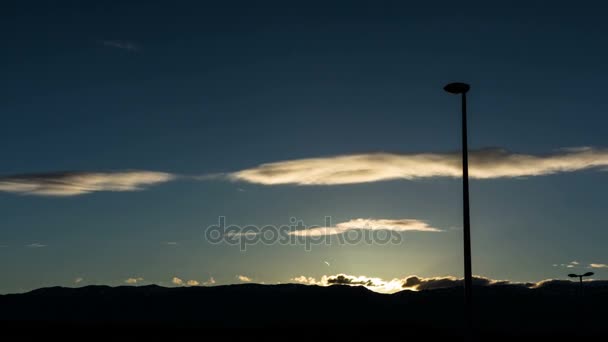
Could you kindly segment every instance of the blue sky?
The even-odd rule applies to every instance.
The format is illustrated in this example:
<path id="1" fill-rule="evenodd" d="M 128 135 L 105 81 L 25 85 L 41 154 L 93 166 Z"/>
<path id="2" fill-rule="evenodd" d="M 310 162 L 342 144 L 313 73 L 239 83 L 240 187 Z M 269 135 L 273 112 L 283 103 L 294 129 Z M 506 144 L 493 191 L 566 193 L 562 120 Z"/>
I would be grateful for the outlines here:
<path id="1" fill-rule="evenodd" d="M 402 157 L 432 152 L 442 158 L 460 149 L 459 100 L 440 89 L 449 81 L 465 81 L 473 85 L 469 98 L 470 149 L 501 147 L 519 156 L 563 156 L 561 148 L 592 147 L 599 167 L 576 166 L 571 172 L 543 171 L 541 175 L 501 176 L 471 180 L 471 197 L 474 273 L 497 279 L 528 281 L 564 277 L 568 262 L 579 261 L 574 269 L 607 263 L 605 218 L 606 150 L 607 105 L 603 90 L 608 68 L 606 6 L 599 3 L 552 2 L 551 7 L 531 1 L 499 5 L 480 2 L 444 2 L 410 5 L 399 2 L 298 2 L 226 2 L 223 7 L 197 2 L 152 2 L 146 5 L 125 1 L 82 4 L 70 2 L 2 4 L 0 12 L 4 46 L 1 61 L 0 127 L 1 181 L 15 183 L 15 175 L 31 180 L 31 175 L 68 171 L 108 173 L 130 169 L 164 173 L 178 179 L 143 187 L 138 191 L 94 191 L 67 197 L 0 191 L 0 253 L 1 293 L 21 291 L 43 286 L 85 284 L 123 284 L 127 278 L 143 278 L 143 282 L 169 285 L 173 277 L 203 282 L 213 278 L 219 284 L 239 282 L 238 274 L 265 283 L 286 282 L 299 275 L 314 277 L 341 273 L 390 279 L 415 274 L 425 277 L 461 274 L 461 187 L 458 177 L 440 175 L 333 185 L 268 184 L 230 179 L 227 175 L 268 163 L 324 157 L 323 167 L 335 168 L 334 156 L 383 152 Z M 325 215 L 337 223 L 359 218 L 421 220 L 443 232 L 405 231 L 402 245 L 315 246 L 308 252 L 302 246 L 255 245 L 243 252 L 237 247 L 206 242 L 204 228 L 217 222 L 220 215 L 239 225 L 289 224 L 291 216 L 309 225 L 322 225 Z M 606 271 L 597 267 L 596 277 L 605 279 Z M 386 165 L 374 163 L 375 170 L 386 170 Z"/>

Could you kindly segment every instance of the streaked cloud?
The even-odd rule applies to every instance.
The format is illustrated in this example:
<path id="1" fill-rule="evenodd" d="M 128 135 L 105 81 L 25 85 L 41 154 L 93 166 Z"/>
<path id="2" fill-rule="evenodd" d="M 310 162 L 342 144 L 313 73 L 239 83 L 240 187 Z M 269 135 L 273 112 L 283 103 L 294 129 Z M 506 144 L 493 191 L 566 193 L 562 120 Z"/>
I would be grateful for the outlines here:
<path id="1" fill-rule="evenodd" d="M 40 248 L 47 247 L 47 245 L 39 243 L 33 243 L 26 245 L 26 247 L 31 248 Z"/>
<path id="2" fill-rule="evenodd" d="M 120 40 L 104 40 L 101 44 L 107 47 L 115 48 L 130 51 L 139 51 L 140 47 L 136 44 L 132 42 L 128 41 Z"/>
<path id="3" fill-rule="evenodd" d="M 260 232 L 250 231 L 246 231 L 248 232 L 229 232 L 225 234 L 225 236 L 230 237 L 236 237 L 234 238 L 245 237 L 256 236 L 260 234 Z"/>
<path id="4" fill-rule="evenodd" d="M 239 281 L 244 282 L 252 282 L 252 278 L 249 277 L 244 275 L 237 275 L 236 277 Z"/>
<path id="5" fill-rule="evenodd" d="M 173 246 L 177 246 L 178 244 L 178 242 L 170 241 L 165 242 L 166 245 Z"/>
<path id="6" fill-rule="evenodd" d="M 84 279 L 82 277 L 78 277 L 74 279 L 74 283 L 77 284 L 81 283 L 81 281 L 82 283 Z"/>
<path id="7" fill-rule="evenodd" d="M 289 233 L 290 235 L 301 236 L 317 236 L 343 234 L 350 230 L 388 230 L 401 232 L 408 231 L 435 232 L 440 232 L 443 230 L 429 226 L 426 222 L 414 219 L 370 219 L 358 218 L 344 222 L 338 223 L 334 226 L 330 227 L 318 227 L 295 231 Z"/>
<path id="8" fill-rule="evenodd" d="M 24 174 L 0 177 L 0 191 L 26 195 L 55 196 L 72 196 L 104 191 L 114 191 L 116 192 L 141 190 L 149 186 L 162 183 L 167 182 L 177 177 L 169 173 L 150 171 L 134 171 L 108 172 L 65 172 L 34 174 Z"/>
<path id="9" fill-rule="evenodd" d="M 303 159 L 263 164 L 256 167 L 226 174 L 180 175 L 156 171 L 134 170 L 107 172 L 81 172 L 77 171 L 23 174 L 0 176 L 0 192 L 30 195 L 66 197 L 104 191 L 120 192 L 141 190 L 151 186 L 179 179 L 198 181 L 230 180 L 269 185 L 287 184 L 306 185 L 330 185 L 364 183 L 400 179 L 412 180 L 421 178 L 442 177 L 461 177 L 461 153 L 430 153 L 408 154 L 371 153 L 318 158 Z M 516 154 L 503 149 L 485 149 L 470 152 L 470 176 L 477 179 L 508 178 L 538 176 L 597 168 L 608 168 L 608 149 L 583 147 L 579 148 L 562 149 L 552 154 L 542 155 Z M 335 227 L 326 227 L 326 235 L 337 234 L 341 231 Z"/>
<path id="10" fill-rule="evenodd" d="M 554 267 L 571 268 L 597 268 L 595 269 L 604 268 L 608 268 L 608 264 L 598 263 L 591 263 L 586 266 L 582 265 L 580 262 L 576 261 L 571 261 L 571 262 L 564 264 L 553 264 Z"/>
<path id="11" fill-rule="evenodd" d="M 461 177 L 461 153 L 425 153 L 411 154 L 372 153 L 316 158 L 302 159 L 262 164 L 256 167 L 227 174 L 230 180 L 269 185 L 289 184 L 302 185 L 333 185 L 363 183 L 402 179 L 410 180 L 435 177 Z M 507 178 L 537 176 L 604 167 L 608 166 L 608 149 L 586 147 L 562 149 L 548 155 L 537 155 L 513 153 L 503 149 L 484 149 L 469 152 L 470 177 L 478 179 Z"/>
<path id="12" fill-rule="evenodd" d="M 571 261 L 571 262 L 564 264 L 553 264 L 554 267 L 570 268 L 574 268 L 579 267 L 580 263 L 577 261 Z"/>
<path id="13" fill-rule="evenodd" d="M 400 179 L 410 180 L 435 177 L 461 177 L 461 153 L 429 153 L 407 154 L 371 153 L 318 158 L 303 159 L 262 164 L 256 167 L 226 174 L 193 175 L 189 176 L 156 171 L 134 170 L 107 172 L 100 171 L 86 172 L 71 171 L 0 176 L 0 191 L 17 194 L 66 197 L 104 191 L 120 192 L 141 190 L 151 186 L 179 179 L 199 181 L 210 181 L 227 179 L 267 185 L 289 184 L 302 185 L 330 185 L 364 183 Z M 555 153 L 544 155 L 516 154 L 503 149 L 485 149 L 470 152 L 470 176 L 477 179 L 510 178 L 547 175 L 588 169 L 608 167 L 608 149 L 602 148 L 581 147 L 559 150 Z M 327 227 L 326 234 L 338 234 L 340 230 L 335 227 Z"/>
<path id="14" fill-rule="evenodd" d="M 141 277 L 137 277 L 135 278 L 127 278 L 124 282 L 128 284 L 136 284 L 141 282 L 145 279 Z"/>

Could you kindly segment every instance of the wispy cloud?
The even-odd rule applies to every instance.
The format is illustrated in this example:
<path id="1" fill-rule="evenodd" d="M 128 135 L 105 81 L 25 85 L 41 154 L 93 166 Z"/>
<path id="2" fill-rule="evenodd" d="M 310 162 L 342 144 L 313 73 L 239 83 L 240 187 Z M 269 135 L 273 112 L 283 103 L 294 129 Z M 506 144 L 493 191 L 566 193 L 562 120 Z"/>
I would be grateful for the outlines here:
<path id="1" fill-rule="evenodd" d="M 26 247 L 31 248 L 40 248 L 47 247 L 47 245 L 39 243 L 33 243 L 26 245 Z"/>
<path id="2" fill-rule="evenodd" d="M 289 233 L 290 235 L 301 236 L 317 236 L 343 234 L 350 230 L 389 230 L 402 232 L 407 231 L 436 232 L 443 231 L 440 229 L 432 227 L 423 221 L 414 219 L 370 219 L 359 218 L 339 223 L 331 227 L 318 227 L 295 231 Z"/>
<path id="3" fill-rule="evenodd" d="M 119 40 L 105 40 L 101 42 L 104 46 L 114 48 L 130 51 L 139 51 L 140 49 L 139 45 L 129 41 Z"/>
<path id="4" fill-rule="evenodd" d="M 253 279 L 249 277 L 244 275 L 237 275 L 236 278 L 242 282 L 251 282 L 252 280 Z"/>
<path id="5" fill-rule="evenodd" d="M 259 232 L 249 231 L 247 232 L 230 232 L 226 233 L 226 236 L 231 237 L 237 237 L 235 238 L 241 237 L 245 237 L 256 236 L 260 234 Z"/>
<path id="6" fill-rule="evenodd" d="M 85 280 L 81 277 L 78 277 L 74 279 L 74 283 L 77 284 L 78 284 L 84 281 Z"/>
<path id="7" fill-rule="evenodd" d="M 208 281 L 203 282 L 203 285 L 208 286 L 217 284 L 216 283 L 216 279 L 215 281 L 214 277 L 210 277 Z"/>
<path id="8" fill-rule="evenodd" d="M 0 191 L 28 195 L 53 196 L 72 196 L 104 191 L 117 191 L 115 192 L 140 190 L 146 187 L 161 183 L 167 182 L 176 178 L 174 175 L 162 172 L 146 171 L 124 171 L 120 172 L 65 172 L 34 174 L 24 174 L 0 177 Z"/>
<path id="9" fill-rule="evenodd" d="M 137 277 L 135 278 L 129 278 L 124 281 L 125 283 L 130 284 L 136 284 L 141 282 L 145 279 L 141 277 Z"/>
<path id="10" fill-rule="evenodd" d="M 586 266 L 577 261 L 571 261 L 571 262 L 563 264 L 553 264 L 554 267 L 569 268 L 593 268 L 597 269 L 602 268 L 608 268 L 608 264 L 598 263 L 591 263 Z"/>
<path id="11" fill-rule="evenodd" d="M 461 177 L 461 153 L 429 153 L 409 154 L 371 153 L 285 161 L 263 164 L 256 167 L 231 173 L 227 175 L 231 180 L 268 185 L 290 184 L 301 185 L 330 185 L 364 183 L 400 179 L 409 180 L 434 177 Z M 470 169 L 469 173 L 472 178 L 483 179 L 539 176 L 608 166 L 608 149 L 583 147 L 563 149 L 551 154 L 543 155 L 518 154 L 502 149 L 486 149 L 469 152 Z"/>
<path id="12" fill-rule="evenodd" d="M 170 241 L 165 242 L 166 245 L 173 246 L 177 246 L 178 244 L 178 242 Z"/>
<path id="13" fill-rule="evenodd" d="M 571 268 L 575 268 L 580 267 L 580 263 L 577 261 L 571 261 L 571 262 L 563 264 L 553 264 L 554 267 Z"/>

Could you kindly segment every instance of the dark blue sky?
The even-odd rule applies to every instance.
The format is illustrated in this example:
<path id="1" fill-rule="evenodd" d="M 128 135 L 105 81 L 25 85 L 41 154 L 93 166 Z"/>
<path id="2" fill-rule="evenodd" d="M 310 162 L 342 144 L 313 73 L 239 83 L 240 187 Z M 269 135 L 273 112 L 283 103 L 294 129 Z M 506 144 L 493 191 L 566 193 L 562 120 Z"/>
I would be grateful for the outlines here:
<path id="1" fill-rule="evenodd" d="M 0 26 L 3 44 L 0 60 L 0 150 L 2 175 L 74 171 L 152 170 L 182 175 L 203 175 L 238 171 L 269 162 L 370 152 L 413 153 L 458 151 L 460 141 L 458 100 L 440 90 L 445 83 L 456 80 L 470 83 L 470 148 L 502 147 L 521 154 L 545 154 L 567 147 L 607 147 L 608 104 L 604 91 L 608 67 L 608 7 L 600 2 L 462 2 L 320 2 L 162 2 L 17 2 L 7 1 L 0 4 Z M 460 180 L 433 176 L 424 179 L 323 186 L 268 185 L 220 180 L 197 181 L 184 179 L 132 192 L 101 192 L 65 197 L 26 195 L 0 191 L 0 253 L 1 293 L 52 285 L 71 285 L 77 277 L 88 283 L 121 284 L 126 278 L 145 278 L 144 282 L 168 284 L 173 276 L 204 281 L 212 277 L 219 283 L 237 282 L 236 275 L 245 275 L 259 282 L 285 282 L 298 275 L 318 276 L 341 273 L 389 278 L 411 275 L 461 275 L 461 219 Z M 581 266 L 607 263 L 605 215 L 606 172 L 587 170 L 534 177 L 473 180 L 471 189 L 473 233 L 474 273 L 501 279 L 532 281 L 563 276 L 568 271 L 552 265 L 578 260 Z M 222 215 L 234 224 L 288 224 L 291 216 L 310 224 L 322 224 L 325 215 L 340 223 L 356 218 L 419 219 L 446 232 L 404 232 L 404 244 L 387 246 L 319 246 L 308 253 L 300 246 L 253 246 L 243 253 L 233 246 L 208 244 L 202 232 Z M 605 270 L 595 269 L 598 277 L 605 277 Z M 46 247 L 25 247 L 36 242 Z"/>

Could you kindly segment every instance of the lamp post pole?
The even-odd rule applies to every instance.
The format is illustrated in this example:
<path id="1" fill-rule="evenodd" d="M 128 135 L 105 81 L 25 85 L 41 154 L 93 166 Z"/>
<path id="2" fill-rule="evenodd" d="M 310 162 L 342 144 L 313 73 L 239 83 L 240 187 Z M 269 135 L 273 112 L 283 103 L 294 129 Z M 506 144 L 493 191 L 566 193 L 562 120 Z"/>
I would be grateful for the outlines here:
<path id="1" fill-rule="evenodd" d="M 470 88 L 469 84 L 461 83 L 451 83 L 443 87 L 445 91 L 452 94 L 461 94 L 462 114 L 462 163 L 463 173 L 462 177 L 463 193 L 463 218 L 464 262 L 464 278 L 465 300 L 467 327 L 470 333 L 472 326 L 472 273 L 470 223 L 469 194 L 468 167 L 468 145 L 467 122 L 467 115 L 466 94 Z"/>

